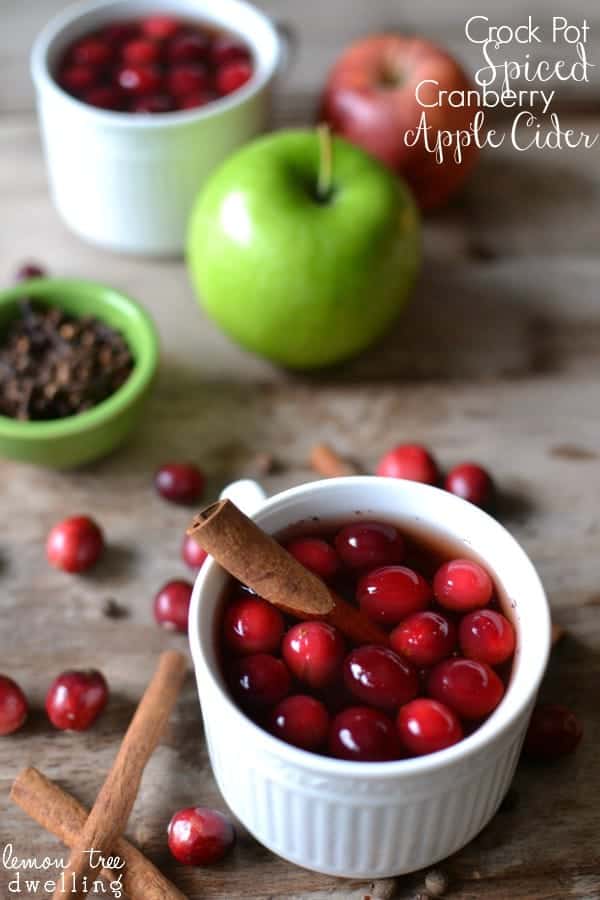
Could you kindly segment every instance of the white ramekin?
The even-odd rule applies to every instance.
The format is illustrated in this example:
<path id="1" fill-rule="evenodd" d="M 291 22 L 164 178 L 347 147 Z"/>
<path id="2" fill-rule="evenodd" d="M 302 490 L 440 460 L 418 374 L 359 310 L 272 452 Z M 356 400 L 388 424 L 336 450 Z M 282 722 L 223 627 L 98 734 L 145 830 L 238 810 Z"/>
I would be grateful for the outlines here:
<path id="1" fill-rule="evenodd" d="M 196 580 L 191 607 L 189 632 L 210 757 L 219 788 L 232 811 L 261 843 L 287 860 L 323 873 L 358 878 L 386 877 L 419 869 L 448 856 L 470 841 L 492 818 L 511 782 L 535 696 L 547 662 L 550 643 L 550 618 L 545 594 L 534 567 L 520 546 L 498 522 L 474 506 L 439 489 L 412 482 L 374 477 L 349 477 L 311 483 L 279 494 L 264 503 L 252 517 L 271 534 L 314 516 L 338 521 L 379 517 L 451 538 L 484 561 L 509 599 L 519 639 L 511 682 L 499 707 L 479 729 L 457 745 L 430 756 L 389 763 L 354 763 L 318 756 L 287 745 L 252 723 L 230 699 L 219 669 L 216 644 L 217 614 L 226 577 L 215 561 L 207 561 Z"/>
<path id="2" fill-rule="evenodd" d="M 280 60 L 282 44 L 275 26 L 264 14 L 242 0 L 94 0 L 67 8 L 51 21 L 35 40 L 30 60 L 37 96 L 39 116 L 52 196 L 56 207 L 67 224 L 83 238 L 113 250 L 150 255 L 182 254 L 188 216 L 197 192 L 210 171 L 232 151 L 261 132 L 266 125 L 270 107 L 270 89 Z M 100 110 L 75 100 L 58 86 L 52 75 L 59 56 L 73 40 L 102 25 L 159 11 L 213 24 L 240 35 L 252 49 L 256 68 L 252 79 L 240 91 L 200 109 L 176 113 L 137 115 Z"/>

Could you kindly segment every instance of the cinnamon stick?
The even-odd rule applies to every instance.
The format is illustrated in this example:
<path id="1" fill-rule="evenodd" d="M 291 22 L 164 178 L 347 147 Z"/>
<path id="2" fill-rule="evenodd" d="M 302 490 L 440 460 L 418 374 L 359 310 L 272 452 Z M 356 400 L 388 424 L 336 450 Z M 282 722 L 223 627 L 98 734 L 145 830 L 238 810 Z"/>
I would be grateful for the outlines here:
<path id="1" fill-rule="evenodd" d="M 186 670 L 186 657 L 175 651 L 169 651 L 161 655 L 157 669 L 139 705 L 122 743 L 112 768 L 101 789 L 91 812 L 73 847 L 63 882 L 69 884 L 69 900 L 79 900 L 86 895 L 93 873 L 90 849 L 94 849 L 97 854 L 108 855 L 125 829 L 137 795 L 144 769 L 160 738 L 181 688 Z M 65 896 L 59 884 L 54 895 L 54 900 Z"/>
<path id="2" fill-rule="evenodd" d="M 340 477 L 360 474 L 359 468 L 353 463 L 345 459 L 339 454 L 329 445 L 325 443 L 321 443 L 314 446 L 311 451 L 309 461 L 312 468 L 317 472 L 325 477 Z"/>
<path id="3" fill-rule="evenodd" d="M 332 596 L 324 582 L 303 566 L 274 539 L 261 529 L 229 500 L 223 500 L 211 505 L 196 516 L 187 532 L 191 536 L 232 575 L 277 607 L 293 615 L 312 616 L 324 615 L 333 609 L 334 604 Z"/>
<path id="4" fill-rule="evenodd" d="M 34 768 L 26 768 L 18 775 L 12 787 L 10 797 L 21 809 L 70 848 L 75 847 L 88 817 L 88 811 L 74 798 Z M 104 877 L 112 881 L 121 874 L 123 890 L 134 900 L 186 900 L 185 896 L 136 848 L 125 839 L 119 838 L 109 852 L 112 857 L 118 857 L 124 867 L 116 872 L 103 870 Z"/>
<path id="5" fill-rule="evenodd" d="M 261 529 L 229 500 L 223 500 L 210 506 L 195 517 L 187 533 L 191 536 L 232 575 L 281 610 L 298 618 L 311 619 L 317 618 L 330 622 L 355 643 L 388 643 L 388 634 L 373 623 L 360 611 L 332 592 L 323 581 L 304 567 L 273 538 Z"/>

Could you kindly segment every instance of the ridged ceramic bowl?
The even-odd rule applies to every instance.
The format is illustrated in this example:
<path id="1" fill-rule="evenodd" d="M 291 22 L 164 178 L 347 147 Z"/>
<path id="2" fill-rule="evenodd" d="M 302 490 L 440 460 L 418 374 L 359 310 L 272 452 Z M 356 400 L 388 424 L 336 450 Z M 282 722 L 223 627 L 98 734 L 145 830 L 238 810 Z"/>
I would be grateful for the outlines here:
<path id="1" fill-rule="evenodd" d="M 313 516 L 340 521 L 379 518 L 444 538 L 474 554 L 488 567 L 511 608 L 509 612 L 517 630 L 517 647 L 511 679 L 501 704 L 478 730 L 454 746 L 429 756 L 385 763 L 348 762 L 309 753 L 282 742 L 253 723 L 232 701 L 220 670 L 217 652 L 217 629 L 226 575 L 212 559 L 203 566 L 195 583 L 190 614 L 189 633 L 210 756 L 215 776 L 226 802 L 251 833 L 268 848 L 291 862 L 323 873 L 356 878 L 384 877 L 414 871 L 449 856 L 471 840 L 492 818 L 510 785 L 540 681 L 545 670 L 550 644 L 550 616 L 544 591 L 534 568 L 523 549 L 499 523 L 473 505 L 439 489 L 412 482 L 374 477 L 349 477 L 311 483 L 279 494 L 261 504 L 256 490 L 251 510 L 245 499 L 252 494 L 230 492 L 263 529 L 273 534 Z"/>
<path id="2" fill-rule="evenodd" d="M 49 421 L 21 421 L 0 415 L 0 456 L 53 468 L 64 469 L 76 467 L 108 454 L 124 441 L 138 423 L 144 402 L 157 368 L 159 354 L 156 330 L 148 314 L 132 299 L 111 287 L 90 281 L 48 278 L 25 282 L 0 294 L 0 332 L 17 313 L 19 302 L 28 297 L 37 303 L 56 306 L 76 316 L 91 315 L 111 326 L 122 334 L 134 358 L 134 367 L 127 381 L 109 397 L 88 411 L 76 415 Z"/>

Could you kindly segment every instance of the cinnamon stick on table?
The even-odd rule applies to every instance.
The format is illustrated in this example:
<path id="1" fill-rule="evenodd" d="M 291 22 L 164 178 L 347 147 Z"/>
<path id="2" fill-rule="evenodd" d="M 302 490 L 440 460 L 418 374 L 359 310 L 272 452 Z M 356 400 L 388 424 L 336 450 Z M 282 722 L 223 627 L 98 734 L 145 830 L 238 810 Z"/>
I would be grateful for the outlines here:
<path id="1" fill-rule="evenodd" d="M 108 855 L 125 829 L 137 795 L 144 769 L 160 738 L 181 688 L 187 667 L 186 658 L 176 651 L 169 651 L 161 655 L 157 669 L 140 703 L 119 750 L 118 754 L 90 813 L 73 846 L 71 856 L 64 874 L 64 882 L 69 885 L 69 900 L 79 900 L 86 895 L 95 873 L 92 867 L 91 849 L 102 855 Z M 54 894 L 54 900 L 65 896 L 60 883 Z"/>
<path id="2" fill-rule="evenodd" d="M 33 819 L 69 847 L 75 847 L 88 817 L 88 811 L 74 798 L 34 768 L 27 768 L 20 773 L 14 783 L 10 795 L 11 799 Z M 185 896 L 136 848 L 124 839 L 117 839 L 109 851 L 112 857 L 118 857 L 124 867 L 118 871 L 102 872 L 105 878 L 112 880 L 122 874 L 122 889 L 134 900 L 186 900 Z M 100 873 L 95 871 L 94 878 Z"/>
<path id="3" fill-rule="evenodd" d="M 227 571 L 262 597 L 286 613 L 301 619 L 318 618 L 330 622 L 355 643 L 379 643 L 387 645 L 389 641 L 387 633 L 373 623 L 357 608 L 349 604 L 329 589 L 323 581 L 303 566 L 280 544 L 251 520 L 229 500 L 223 500 L 210 506 L 196 516 L 187 532 Z"/>
<path id="4" fill-rule="evenodd" d="M 322 443 L 314 446 L 311 451 L 309 460 L 313 469 L 320 474 L 326 477 L 337 477 L 361 474 L 359 468 L 353 463 L 345 459 L 328 444 Z"/>

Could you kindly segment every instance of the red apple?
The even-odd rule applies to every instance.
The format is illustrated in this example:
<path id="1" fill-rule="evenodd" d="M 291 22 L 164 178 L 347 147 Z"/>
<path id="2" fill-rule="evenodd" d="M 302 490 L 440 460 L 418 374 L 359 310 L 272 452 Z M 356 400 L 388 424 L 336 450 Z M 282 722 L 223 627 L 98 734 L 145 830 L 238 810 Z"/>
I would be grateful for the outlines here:
<path id="1" fill-rule="evenodd" d="M 419 88 L 420 99 L 428 105 L 437 102 L 438 90 L 468 92 L 473 86 L 457 62 L 446 52 L 425 39 L 394 34 L 369 36 L 353 44 L 341 55 L 329 75 L 322 101 L 322 116 L 336 132 L 369 152 L 406 179 L 423 210 L 441 206 L 461 185 L 477 159 L 479 151 L 474 142 L 462 149 L 463 158 L 460 163 L 454 160 L 452 149 L 445 153 L 444 163 L 437 163 L 435 154 L 427 150 L 421 136 L 414 147 L 406 146 L 404 139 L 406 133 L 417 128 L 424 111 L 431 130 L 431 143 L 442 130 L 453 132 L 469 129 L 477 109 L 473 104 L 457 108 L 449 105 L 447 95 L 443 95 L 437 108 L 425 108 L 416 98 L 416 87 L 426 79 L 439 83 Z"/>

